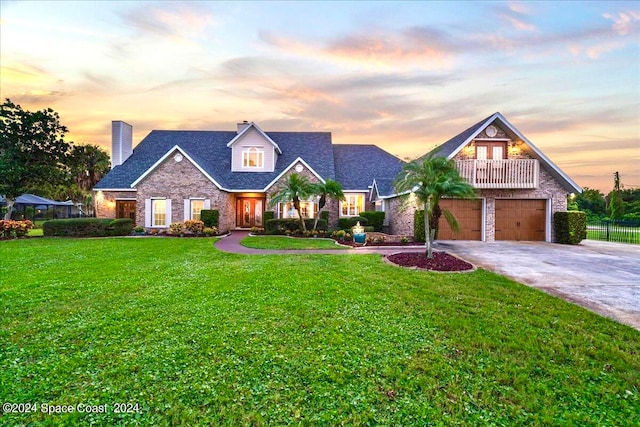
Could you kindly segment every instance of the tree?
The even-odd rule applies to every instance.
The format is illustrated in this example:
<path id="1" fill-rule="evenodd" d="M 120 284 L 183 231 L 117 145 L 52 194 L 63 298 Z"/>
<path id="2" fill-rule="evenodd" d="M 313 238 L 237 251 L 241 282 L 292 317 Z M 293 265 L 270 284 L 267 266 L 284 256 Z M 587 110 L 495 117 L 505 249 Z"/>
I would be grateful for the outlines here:
<path id="1" fill-rule="evenodd" d="M 615 220 L 621 218 L 624 213 L 624 206 L 623 201 L 620 194 L 621 189 L 620 184 L 620 177 L 618 172 L 614 172 L 614 187 L 613 191 L 609 195 L 609 212 L 610 218 Z"/>
<path id="2" fill-rule="evenodd" d="M 49 108 L 33 112 L 24 110 L 18 105 L 7 99 L 0 107 L 0 178 L 0 194 L 4 195 L 7 201 L 7 211 L 4 218 L 9 220 L 16 197 L 26 192 L 41 193 L 45 185 L 53 185 L 66 182 L 68 175 L 68 169 L 65 165 L 71 145 L 65 141 L 64 137 L 68 130 L 60 122 L 58 113 Z"/>
<path id="3" fill-rule="evenodd" d="M 453 231 L 457 231 L 459 227 L 457 220 L 450 211 L 440 208 L 439 203 L 442 197 L 469 198 L 475 196 L 475 190 L 465 179 L 460 176 L 454 161 L 441 156 L 430 154 L 422 160 L 418 160 L 405 165 L 394 181 L 397 193 L 410 193 L 422 204 L 424 209 L 426 257 L 433 258 L 433 243 L 435 239 L 436 228 L 440 217 L 444 215 L 447 222 Z"/>
<path id="4" fill-rule="evenodd" d="M 283 203 L 292 202 L 300 220 L 302 230 L 306 232 L 306 226 L 301 211 L 301 200 L 306 200 L 314 193 L 314 185 L 310 183 L 306 177 L 293 172 L 281 188 L 271 194 L 270 207 L 274 206 L 278 203 Z"/>
<path id="5" fill-rule="evenodd" d="M 573 199 L 577 205 L 578 210 L 586 212 L 588 216 L 593 215 L 603 217 L 606 213 L 606 201 L 603 193 L 596 189 L 592 189 L 584 186 L 582 193 L 576 194 Z"/>
<path id="6" fill-rule="evenodd" d="M 320 213 L 326 204 L 328 198 L 333 198 L 337 200 L 344 200 L 344 195 L 341 184 L 331 179 L 327 179 L 324 183 L 315 184 L 313 187 L 313 194 L 319 196 L 318 205 L 318 214 L 316 217 L 314 224 L 314 230 L 317 229 L 317 225 Z"/>
<path id="7" fill-rule="evenodd" d="M 86 192 L 90 192 L 100 179 L 110 171 L 110 158 L 108 153 L 96 145 L 76 145 L 71 149 L 68 164 L 73 181 L 80 189 Z"/>

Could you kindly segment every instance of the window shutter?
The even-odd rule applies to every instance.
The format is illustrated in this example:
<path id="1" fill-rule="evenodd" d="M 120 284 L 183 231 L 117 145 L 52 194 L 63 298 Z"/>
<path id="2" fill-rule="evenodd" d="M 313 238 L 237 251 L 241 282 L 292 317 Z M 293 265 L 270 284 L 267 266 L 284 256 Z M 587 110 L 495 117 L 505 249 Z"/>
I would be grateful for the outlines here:
<path id="1" fill-rule="evenodd" d="M 144 210 L 145 222 L 145 227 L 151 227 L 152 225 L 152 220 L 151 222 L 152 216 L 152 203 L 151 199 L 145 199 L 145 206 Z"/>
<path id="2" fill-rule="evenodd" d="M 186 221 L 191 219 L 190 210 L 190 200 L 188 199 L 184 199 L 184 220 Z"/>
<path id="3" fill-rule="evenodd" d="M 209 210 L 211 209 L 211 200 L 209 199 L 205 199 L 204 204 L 204 209 Z"/>
<path id="4" fill-rule="evenodd" d="M 173 222 L 172 218 L 171 199 L 166 199 L 166 213 L 167 223 L 164 225 L 168 226 Z"/>

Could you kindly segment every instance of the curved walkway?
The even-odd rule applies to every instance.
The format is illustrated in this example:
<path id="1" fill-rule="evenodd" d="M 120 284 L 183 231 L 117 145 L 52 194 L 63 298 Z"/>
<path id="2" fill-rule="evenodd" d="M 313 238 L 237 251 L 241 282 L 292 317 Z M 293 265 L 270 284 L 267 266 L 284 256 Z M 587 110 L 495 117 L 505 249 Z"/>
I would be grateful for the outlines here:
<path id="1" fill-rule="evenodd" d="M 319 254 L 329 254 L 334 255 L 345 254 L 381 254 L 386 255 L 401 252 L 415 252 L 424 249 L 424 245 L 416 246 L 367 246 L 344 250 L 320 249 L 284 250 L 272 250 L 249 248 L 240 244 L 240 241 L 250 234 L 246 231 L 231 231 L 230 234 L 220 239 L 216 242 L 215 247 L 220 251 L 239 254 L 254 255 L 285 254 L 289 255 L 296 254 L 300 255 Z"/>

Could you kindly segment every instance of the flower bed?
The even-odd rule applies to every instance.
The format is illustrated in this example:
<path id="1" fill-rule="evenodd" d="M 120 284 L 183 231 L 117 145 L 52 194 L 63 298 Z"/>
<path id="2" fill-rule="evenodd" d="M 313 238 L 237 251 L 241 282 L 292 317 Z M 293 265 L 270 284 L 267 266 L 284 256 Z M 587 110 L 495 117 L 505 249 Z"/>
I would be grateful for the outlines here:
<path id="1" fill-rule="evenodd" d="M 404 267 L 410 267 L 435 271 L 447 272 L 464 271 L 470 271 L 474 270 L 474 266 L 466 261 L 444 252 L 433 252 L 433 259 L 428 259 L 424 252 L 407 252 L 405 253 L 398 253 L 386 256 L 386 260 L 392 264 Z"/>

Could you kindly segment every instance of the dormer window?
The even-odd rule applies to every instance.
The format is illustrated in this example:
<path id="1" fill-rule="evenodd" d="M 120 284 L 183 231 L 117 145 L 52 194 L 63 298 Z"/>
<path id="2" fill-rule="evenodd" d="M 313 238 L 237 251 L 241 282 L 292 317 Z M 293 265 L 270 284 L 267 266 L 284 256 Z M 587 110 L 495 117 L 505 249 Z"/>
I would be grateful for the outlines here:
<path id="1" fill-rule="evenodd" d="M 264 168 L 264 150 L 260 147 L 250 147 L 243 151 L 243 168 Z"/>

